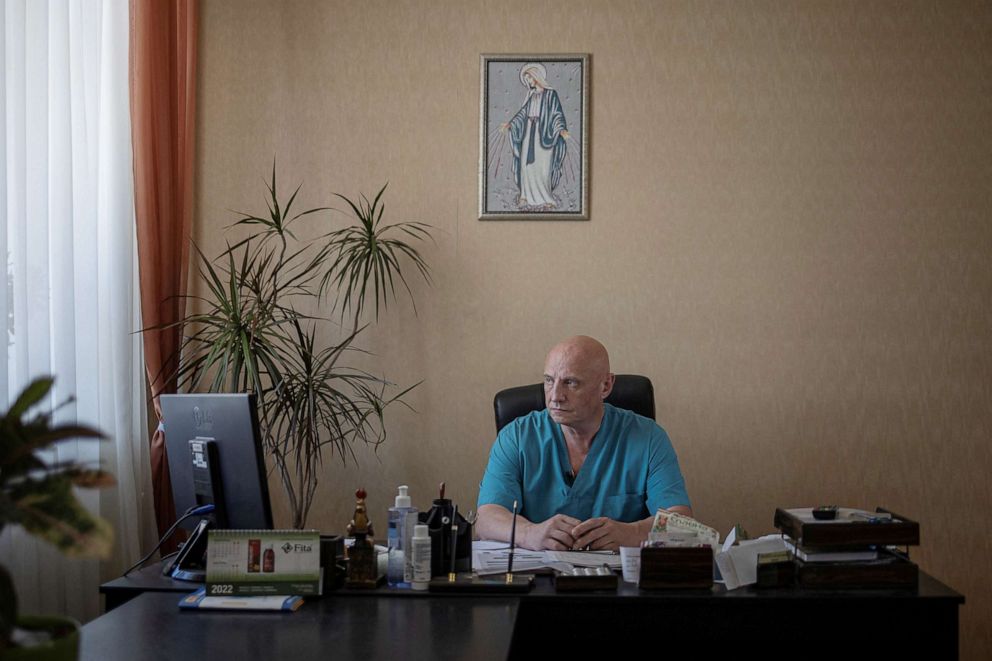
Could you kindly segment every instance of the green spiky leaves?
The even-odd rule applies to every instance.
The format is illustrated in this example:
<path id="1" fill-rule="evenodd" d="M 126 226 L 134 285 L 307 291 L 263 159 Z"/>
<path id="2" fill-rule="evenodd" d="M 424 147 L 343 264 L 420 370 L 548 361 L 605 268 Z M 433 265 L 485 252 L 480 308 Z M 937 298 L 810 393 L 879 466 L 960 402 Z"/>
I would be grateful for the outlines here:
<path id="1" fill-rule="evenodd" d="M 384 440 L 383 413 L 388 405 L 402 401 L 411 388 L 392 394 L 396 387 L 383 378 L 349 366 L 347 358 L 356 350 L 363 312 L 374 309 L 376 322 L 390 300 L 395 300 L 397 283 L 413 296 L 403 269 L 412 268 L 430 283 L 428 264 L 413 244 L 430 238 L 429 226 L 418 222 L 383 224 L 383 187 L 371 202 L 364 196 L 356 204 L 342 196 L 356 216 L 351 224 L 310 241 L 299 239 L 293 229 L 299 220 L 329 209 L 325 206 L 293 211 L 300 191 L 299 185 L 285 203 L 278 199 L 275 166 L 270 182 L 266 182 L 266 214 L 241 213 L 231 228 L 250 229 L 249 235 L 230 245 L 213 261 L 195 248 L 199 274 L 207 292 L 191 299 L 196 310 L 179 323 L 185 329 L 178 370 L 172 375 L 182 389 L 236 392 L 250 390 L 257 394 L 260 422 L 273 469 L 280 475 L 297 528 L 304 526 L 320 476 L 325 451 L 346 460 L 356 443 L 376 446 Z M 328 320 L 308 313 L 326 303 L 350 323 L 344 329 Z"/>
<path id="2" fill-rule="evenodd" d="M 382 199 L 386 184 L 371 202 L 363 194 L 357 202 L 342 195 L 336 195 L 348 204 L 355 216 L 357 223 L 329 234 L 326 248 L 329 266 L 321 282 L 321 292 L 332 290 L 337 292 L 335 305 L 343 316 L 350 311 L 356 328 L 368 302 L 372 302 L 377 322 L 381 310 L 385 310 L 390 299 L 395 299 L 397 280 L 401 283 L 413 301 L 412 292 L 401 268 L 401 260 L 409 260 L 426 282 L 430 282 L 429 268 L 419 251 L 410 242 L 430 239 L 429 226 L 419 222 L 381 223 L 385 207 Z"/>

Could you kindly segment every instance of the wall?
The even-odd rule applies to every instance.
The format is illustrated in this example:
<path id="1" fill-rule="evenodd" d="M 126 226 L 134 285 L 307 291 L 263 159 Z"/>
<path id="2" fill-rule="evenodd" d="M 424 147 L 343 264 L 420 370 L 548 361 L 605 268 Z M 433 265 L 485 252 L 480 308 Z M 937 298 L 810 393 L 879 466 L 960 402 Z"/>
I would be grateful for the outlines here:
<path id="1" fill-rule="evenodd" d="M 500 2 L 208 2 L 202 4 L 195 239 L 210 253 L 219 252 L 231 209 L 263 211 L 263 183 L 275 155 L 285 189 L 304 181 L 303 204 L 329 204 L 332 191 L 374 193 L 387 179 L 386 218 L 431 222 L 437 242 L 424 248 L 435 275 L 432 287 L 414 284 L 418 314 L 402 299 L 361 341 L 389 377 L 403 384 L 425 381 L 408 399 L 417 412 L 391 411 L 388 442 L 376 453 L 358 448 L 359 467 L 329 459 L 311 524 L 340 531 L 351 516 L 353 489 L 365 485 L 380 532 L 396 485 L 405 482 L 423 507 L 442 479 L 464 510 L 472 507 L 494 432 L 490 397 L 501 387 L 538 381 L 547 348 L 566 334 L 590 333 L 611 348 L 614 371 L 644 373 L 655 381 L 660 419 L 676 444 L 697 516 L 725 531 L 738 521 L 754 534 L 770 532 L 774 507 L 832 503 L 893 508 L 922 522 L 922 546 L 913 554 L 923 568 L 967 595 L 962 628 L 965 657 L 992 655 L 989 468 L 992 421 L 992 228 L 990 221 L 992 168 L 992 6 L 981 2 L 623 2 L 507 0 Z M 591 221 L 563 223 L 477 221 L 479 54 L 485 52 L 591 52 Z M 303 234 L 316 235 L 343 220 L 322 219 Z"/>

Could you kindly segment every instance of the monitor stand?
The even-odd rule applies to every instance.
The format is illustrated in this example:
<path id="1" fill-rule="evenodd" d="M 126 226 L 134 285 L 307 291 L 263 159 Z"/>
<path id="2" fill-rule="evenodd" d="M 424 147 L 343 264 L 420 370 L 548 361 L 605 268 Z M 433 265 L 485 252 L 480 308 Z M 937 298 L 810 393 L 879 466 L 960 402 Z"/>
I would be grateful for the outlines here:
<path id="1" fill-rule="evenodd" d="M 173 579 L 199 583 L 204 583 L 206 574 L 206 555 L 208 536 L 207 532 L 210 526 L 210 521 L 204 517 L 199 523 L 185 543 L 174 560 L 163 569 L 163 575 L 170 575 Z"/>

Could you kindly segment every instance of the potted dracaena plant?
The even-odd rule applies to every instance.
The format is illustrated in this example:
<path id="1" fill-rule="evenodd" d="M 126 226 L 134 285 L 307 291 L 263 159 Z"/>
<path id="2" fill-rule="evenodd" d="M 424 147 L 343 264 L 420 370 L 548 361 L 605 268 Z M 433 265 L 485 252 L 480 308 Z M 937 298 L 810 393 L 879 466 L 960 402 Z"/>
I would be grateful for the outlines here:
<path id="1" fill-rule="evenodd" d="M 376 323 L 400 287 L 413 299 L 407 276 L 410 269 L 430 284 L 429 266 L 414 244 L 431 238 L 428 225 L 417 222 L 383 223 L 385 185 L 371 201 L 363 195 L 357 201 L 338 194 L 353 222 L 309 240 L 297 236 L 298 224 L 332 208 L 322 207 L 293 211 L 300 185 L 284 203 L 277 196 L 276 166 L 267 185 L 266 215 L 241 213 L 232 228 L 248 229 L 248 235 L 231 244 L 213 261 L 193 244 L 205 295 L 191 297 L 194 309 L 180 323 L 184 334 L 174 377 L 180 389 L 189 391 L 234 392 L 252 391 L 256 394 L 261 429 L 271 468 L 280 478 L 296 528 L 304 528 L 320 477 L 325 453 L 330 452 L 345 464 L 356 442 L 377 446 L 385 440 L 384 411 L 418 385 L 399 390 L 386 379 L 354 366 L 351 361 L 360 352 L 355 341 L 367 326 L 362 318 L 373 313 Z M 331 310 L 331 319 L 307 313 L 321 305 Z"/>
<path id="2" fill-rule="evenodd" d="M 88 427 L 70 424 L 53 425 L 51 412 L 34 412 L 49 394 L 53 384 L 53 378 L 45 377 L 36 380 L 26 387 L 13 404 L 0 418 L 0 532 L 8 525 L 19 525 L 27 531 L 48 541 L 68 556 L 108 557 L 112 544 L 112 532 L 108 523 L 85 509 L 74 495 L 73 487 L 98 488 L 112 485 L 114 481 L 110 473 L 73 461 L 60 461 L 43 455 L 57 443 L 75 438 L 99 439 L 104 435 Z M 0 658 L 6 660 L 53 659 L 73 659 L 77 657 L 79 624 L 70 618 L 51 616 L 18 616 L 16 595 L 12 579 L 8 571 L 0 564 Z"/>

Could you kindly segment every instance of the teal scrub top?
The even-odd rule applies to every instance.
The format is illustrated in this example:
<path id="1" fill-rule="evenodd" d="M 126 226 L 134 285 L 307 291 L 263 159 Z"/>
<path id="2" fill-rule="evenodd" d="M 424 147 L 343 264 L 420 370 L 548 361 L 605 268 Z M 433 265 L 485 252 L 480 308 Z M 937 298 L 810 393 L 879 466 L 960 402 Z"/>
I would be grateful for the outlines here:
<path id="1" fill-rule="evenodd" d="M 533 522 L 541 522 L 559 513 L 582 520 L 602 516 L 619 521 L 634 522 L 653 515 L 659 508 L 690 504 L 676 455 L 666 432 L 651 419 L 605 404 L 603 421 L 591 445 L 589 453 L 570 487 L 568 481 L 571 469 L 561 429 L 550 417 L 547 410 L 536 411 L 513 421 L 501 430 L 492 448 L 488 465 L 480 486 L 478 505 L 498 504 L 511 511 L 514 499 L 518 501 L 520 515 Z"/>

